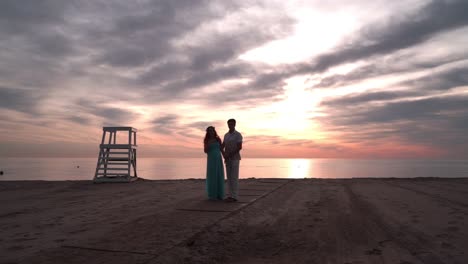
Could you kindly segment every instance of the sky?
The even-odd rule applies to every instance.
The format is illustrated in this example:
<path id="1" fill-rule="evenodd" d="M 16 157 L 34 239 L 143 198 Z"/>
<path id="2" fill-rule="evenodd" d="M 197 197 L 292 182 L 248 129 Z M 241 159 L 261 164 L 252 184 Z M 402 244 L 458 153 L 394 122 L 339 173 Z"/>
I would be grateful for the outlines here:
<path id="1" fill-rule="evenodd" d="M 207 125 L 213 125 L 221 137 L 228 131 L 226 121 L 231 118 L 237 119 L 237 129 L 244 137 L 242 157 L 285 158 L 333 158 L 464 159 L 468 157 L 468 0 L 427 0 L 279 1 L 273 0 L 241 1 L 167 0 L 75 0 L 1 0 L 0 6 L 0 157 L 97 157 L 103 126 L 130 126 L 136 128 L 139 157 L 204 157 L 202 143 Z"/>

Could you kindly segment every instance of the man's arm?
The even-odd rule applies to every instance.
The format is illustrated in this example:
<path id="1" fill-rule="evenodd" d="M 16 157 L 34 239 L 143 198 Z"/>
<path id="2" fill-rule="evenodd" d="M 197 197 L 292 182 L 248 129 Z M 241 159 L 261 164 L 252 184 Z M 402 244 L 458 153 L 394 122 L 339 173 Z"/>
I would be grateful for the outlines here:
<path id="1" fill-rule="evenodd" d="M 242 142 L 238 142 L 237 147 L 236 153 L 240 151 L 242 148 Z"/>
<path id="2" fill-rule="evenodd" d="M 239 153 L 242 148 L 242 142 L 238 142 L 237 145 L 236 149 L 228 154 L 227 156 L 226 154 L 226 158 L 228 158 L 235 155 L 235 154 Z"/>
<path id="3" fill-rule="evenodd" d="M 237 149 L 236 153 L 240 151 L 242 148 L 243 137 L 242 136 L 239 132 L 239 136 L 237 145 Z"/>

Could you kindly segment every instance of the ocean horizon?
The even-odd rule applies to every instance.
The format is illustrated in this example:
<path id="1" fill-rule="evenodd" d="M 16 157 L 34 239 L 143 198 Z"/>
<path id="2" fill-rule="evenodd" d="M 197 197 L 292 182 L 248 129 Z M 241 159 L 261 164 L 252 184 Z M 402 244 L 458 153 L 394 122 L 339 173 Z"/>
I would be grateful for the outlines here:
<path id="1" fill-rule="evenodd" d="M 242 158 L 240 172 L 240 178 L 321 178 L 327 179 L 334 178 L 403 178 L 432 177 L 451 178 L 468 177 L 468 162 L 464 160 L 425 160 L 391 159 L 297 159 L 275 158 Z M 67 180 L 93 180 L 97 158 L 1 158 L 0 163 L 0 170 L 4 173 L 0 176 L 0 180 L 48 180 L 52 181 Z M 139 158 L 137 165 L 138 177 L 151 180 L 184 179 L 204 179 L 206 174 L 206 159 L 202 158 Z"/>

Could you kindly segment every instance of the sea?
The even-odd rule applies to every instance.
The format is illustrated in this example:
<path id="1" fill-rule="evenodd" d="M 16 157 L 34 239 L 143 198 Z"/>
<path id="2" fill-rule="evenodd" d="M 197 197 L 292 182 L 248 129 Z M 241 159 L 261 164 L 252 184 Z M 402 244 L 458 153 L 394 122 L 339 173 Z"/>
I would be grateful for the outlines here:
<path id="1" fill-rule="evenodd" d="M 468 177 L 468 160 L 399 160 L 377 159 L 361 160 L 347 159 L 294 159 L 272 158 L 242 158 L 240 165 L 240 178 L 376 178 L 401 178 L 432 177 L 453 178 Z M 0 180 L 43 180 L 52 181 L 75 180 L 93 180 L 97 162 L 97 158 L 0 158 Z M 206 174 L 206 159 L 202 158 L 138 158 L 137 163 L 137 171 L 138 177 L 151 180 L 186 179 L 204 179 Z"/>

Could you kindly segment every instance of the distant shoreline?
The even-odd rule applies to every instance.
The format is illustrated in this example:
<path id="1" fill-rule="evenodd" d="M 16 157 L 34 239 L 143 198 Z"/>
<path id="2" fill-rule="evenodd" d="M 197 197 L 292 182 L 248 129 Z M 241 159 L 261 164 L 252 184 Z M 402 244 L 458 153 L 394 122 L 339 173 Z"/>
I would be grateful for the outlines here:
<path id="1" fill-rule="evenodd" d="M 338 180 L 437 180 L 464 179 L 468 179 L 468 175 L 464 177 L 408 177 L 404 178 L 396 177 L 387 177 L 385 178 L 375 177 L 335 178 L 312 178 L 314 177 L 306 178 L 253 178 L 255 177 L 247 178 L 243 178 L 239 179 L 240 181 L 251 180 L 321 180 L 319 181 L 326 180 L 324 181 L 331 180 L 329 181 Z M 0 176 L 0 183 L 3 182 L 93 182 L 93 179 L 87 180 L 1 180 Z M 155 182 L 164 182 L 171 181 L 175 182 L 182 181 L 204 181 L 204 178 L 195 178 L 173 179 L 152 179 L 138 178 L 137 181 L 144 182 L 142 181 Z M 107 183 L 94 183 L 97 184 L 130 184 L 133 182 L 109 182 Z"/>

